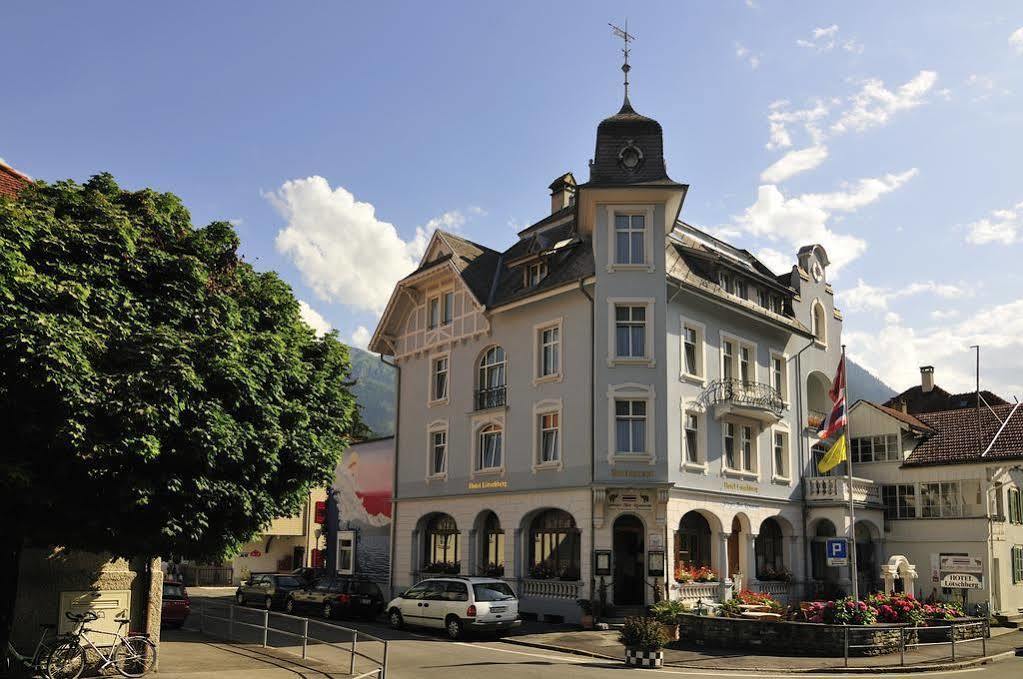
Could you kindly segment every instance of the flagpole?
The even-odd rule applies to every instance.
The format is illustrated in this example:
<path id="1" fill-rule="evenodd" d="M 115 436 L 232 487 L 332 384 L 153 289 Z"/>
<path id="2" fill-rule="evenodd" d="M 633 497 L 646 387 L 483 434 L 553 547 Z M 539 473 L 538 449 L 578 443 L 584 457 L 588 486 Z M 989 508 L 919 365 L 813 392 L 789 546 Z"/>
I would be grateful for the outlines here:
<path id="1" fill-rule="evenodd" d="M 851 416 L 847 390 L 847 367 L 845 363 L 846 348 L 843 343 L 841 362 L 843 372 L 842 381 L 843 397 L 845 401 L 846 417 L 846 424 L 843 434 L 845 438 L 847 474 L 847 481 L 849 496 L 849 504 L 848 508 L 850 526 L 847 541 L 849 548 L 849 559 L 853 599 L 859 601 L 859 594 L 855 532 L 855 512 L 853 486 L 852 461 L 852 450 L 850 436 L 850 430 Z"/>

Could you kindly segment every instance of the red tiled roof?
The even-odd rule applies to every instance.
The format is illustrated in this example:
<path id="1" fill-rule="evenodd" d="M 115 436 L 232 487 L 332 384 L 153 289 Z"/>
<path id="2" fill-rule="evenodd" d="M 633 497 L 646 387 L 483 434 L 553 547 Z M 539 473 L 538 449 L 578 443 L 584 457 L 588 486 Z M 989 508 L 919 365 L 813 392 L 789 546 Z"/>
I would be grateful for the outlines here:
<path id="1" fill-rule="evenodd" d="M 960 409 L 920 414 L 918 418 L 935 431 L 918 445 L 905 461 L 904 466 L 916 466 L 958 464 L 1023 459 L 1023 407 L 1014 413 L 1015 404 L 995 405 L 990 410 L 983 406 L 978 420 L 976 409 Z M 982 456 L 993 440 L 994 444 L 986 455 Z M 999 435 L 998 432 L 1008 417 L 1008 422 Z"/>
<path id="2" fill-rule="evenodd" d="M 4 195 L 13 197 L 23 188 L 31 182 L 30 178 L 0 161 L 0 195 Z"/>

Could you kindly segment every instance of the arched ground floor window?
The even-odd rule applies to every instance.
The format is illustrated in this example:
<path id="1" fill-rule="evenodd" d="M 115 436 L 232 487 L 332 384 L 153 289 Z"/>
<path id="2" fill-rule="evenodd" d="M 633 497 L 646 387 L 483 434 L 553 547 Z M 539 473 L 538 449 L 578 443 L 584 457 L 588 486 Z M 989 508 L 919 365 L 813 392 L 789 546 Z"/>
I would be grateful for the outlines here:
<path id="1" fill-rule="evenodd" d="M 580 542 L 580 533 L 572 516 L 563 510 L 551 509 L 542 512 L 535 517 L 530 525 L 530 577 L 538 579 L 558 579 L 572 581 L 579 580 L 581 571 Z"/>

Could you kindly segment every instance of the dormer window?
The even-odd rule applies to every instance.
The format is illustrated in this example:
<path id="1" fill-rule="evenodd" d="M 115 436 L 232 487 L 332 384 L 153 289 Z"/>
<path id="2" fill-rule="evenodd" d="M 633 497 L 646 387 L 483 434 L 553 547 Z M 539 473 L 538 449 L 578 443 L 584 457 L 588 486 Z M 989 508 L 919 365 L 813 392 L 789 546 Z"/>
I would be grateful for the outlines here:
<path id="1" fill-rule="evenodd" d="M 727 293 L 733 293 L 732 283 L 731 279 L 723 272 L 719 274 L 719 284 L 722 289 Z"/>
<path id="2" fill-rule="evenodd" d="M 734 293 L 739 297 L 744 299 L 748 299 L 747 291 L 747 287 L 746 282 L 738 279 L 735 282 L 735 288 Z"/>
<path id="3" fill-rule="evenodd" d="M 540 283 L 548 274 L 548 267 L 546 262 L 541 260 L 530 264 L 526 267 L 525 276 L 525 287 L 534 287 Z"/>
<path id="4" fill-rule="evenodd" d="M 776 296 L 772 298 L 772 305 L 774 312 L 780 315 L 784 315 L 784 302 L 783 298 Z"/>
<path id="5" fill-rule="evenodd" d="M 769 309 L 768 294 L 763 288 L 757 288 L 757 301 L 758 305 L 765 309 Z"/>

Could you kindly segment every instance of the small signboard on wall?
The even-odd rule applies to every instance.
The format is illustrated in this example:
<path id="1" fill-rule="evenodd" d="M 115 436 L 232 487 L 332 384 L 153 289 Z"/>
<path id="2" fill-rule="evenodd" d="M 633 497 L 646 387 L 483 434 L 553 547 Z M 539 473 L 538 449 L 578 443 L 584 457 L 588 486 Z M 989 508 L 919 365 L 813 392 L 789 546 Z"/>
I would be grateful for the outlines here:
<path id="1" fill-rule="evenodd" d="M 848 541 L 844 538 L 828 538 L 826 542 L 826 550 L 827 566 L 831 567 L 848 566 Z"/>
<path id="2" fill-rule="evenodd" d="M 975 557 L 955 555 L 941 555 L 940 560 L 940 569 L 942 573 L 960 573 L 983 574 L 983 560 Z"/>
<path id="3" fill-rule="evenodd" d="M 982 584 L 979 578 L 975 575 L 967 573 L 951 573 L 943 576 L 941 582 L 942 588 L 957 589 L 982 589 Z"/>

